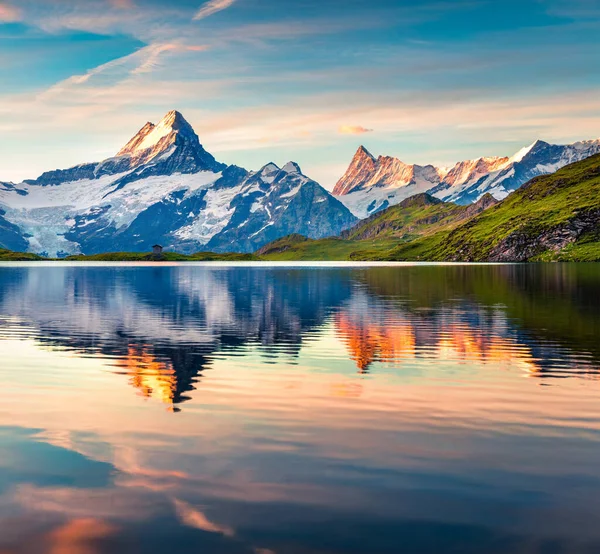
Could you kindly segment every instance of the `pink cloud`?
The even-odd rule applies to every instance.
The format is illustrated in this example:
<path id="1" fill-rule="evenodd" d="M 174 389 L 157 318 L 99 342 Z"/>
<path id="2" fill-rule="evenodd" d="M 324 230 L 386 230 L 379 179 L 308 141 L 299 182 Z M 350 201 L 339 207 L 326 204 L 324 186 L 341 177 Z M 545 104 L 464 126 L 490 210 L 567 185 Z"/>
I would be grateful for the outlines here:
<path id="1" fill-rule="evenodd" d="M 49 551 L 52 554 L 94 554 L 99 551 L 94 546 L 95 543 L 112 535 L 116 532 L 115 528 L 104 521 L 90 518 L 72 520 L 49 534 Z"/>
<path id="2" fill-rule="evenodd" d="M 198 20 L 203 19 L 228 8 L 234 4 L 236 0 L 210 0 L 201 7 L 196 14 L 193 19 Z"/>
<path id="3" fill-rule="evenodd" d="M 108 0 L 111 5 L 112 6 L 119 9 L 131 9 L 135 7 L 135 5 L 134 0 Z"/>
<path id="4" fill-rule="evenodd" d="M 173 500 L 178 517 L 185 525 L 199 529 L 207 532 L 223 534 L 223 535 L 231 537 L 235 536 L 235 531 L 231 528 L 227 526 L 217 524 L 209 520 L 204 513 L 194 508 L 186 502 L 176 499 Z"/>
<path id="5" fill-rule="evenodd" d="M 373 129 L 369 129 L 362 126 L 343 125 L 339 127 L 338 132 L 339 134 L 348 135 L 359 135 L 371 132 L 373 132 Z"/>
<path id="6" fill-rule="evenodd" d="M 0 22 L 11 22 L 20 21 L 22 17 L 22 14 L 20 9 L 10 4 L 4 2 L 0 2 Z"/>
<path id="7" fill-rule="evenodd" d="M 199 52 L 206 51 L 210 49 L 210 45 L 188 45 L 183 47 L 185 50 L 193 52 Z"/>

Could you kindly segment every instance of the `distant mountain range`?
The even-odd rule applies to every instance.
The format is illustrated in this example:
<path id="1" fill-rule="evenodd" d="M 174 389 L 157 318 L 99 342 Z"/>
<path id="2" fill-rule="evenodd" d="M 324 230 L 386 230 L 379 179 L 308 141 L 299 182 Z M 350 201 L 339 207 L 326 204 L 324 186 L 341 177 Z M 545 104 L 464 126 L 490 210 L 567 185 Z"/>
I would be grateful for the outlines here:
<path id="1" fill-rule="evenodd" d="M 600 152 L 600 139 L 565 145 L 553 145 L 539 140 L 510 157 L 486 157 L 460 162 L 451 168 L 441 168 L 430 165 L 410 165 L 390 156 L 380 156 L 376 159 L 363 145 L 358 149 L 347 171 L 334 187 L 333 194 L 361 219 L 417 194 L 425 192 L 439 199 L 465 205 L 475 202 L 488 192 L 499 201 L 534 177 L 554 172 L 571 163 L 582 160 Z"/>
<path id="2" fill-rule="evenodd" d="M 488 192 L 475 203 L 466 206 L 443 201 L 426 193 L 421 193 L 374 214 L 343 233 L 339 237 L 315 240 L 295 235 L 282 238 L 263 247 L 257 254 L 269 260 L 325 260 L 507 262 L 548 261 L 600 261 L 600 154 L 567 166 L 550 175 L 537 176 L 500 202 Z"/>
<path id="3" fill-rule="evenodd" d="M 316 238 L 337 234 L 355 223 L 356 219 L 347 208 L 320 185 L 303 174 L 299 166 L 291 162 L 280 168 L 271 162 L 255 173 L 217 162 L 202 146 L 196 133 L 179 112 L 172 111 L 157 125 L 148 122 L 115 157 L 103 161 L 45 173 L 38 178 L 18 184 L 0 182 L 0 247 L 55 256 L 123 251 L 150 251 L 156 242 L 168 249 L 188 253 L 201 250 L 251 252 L 271 241 L 292 232 Z"/>
<path id="4" fill-rule="evenodd" d="M 355 225 L 360 219 L 369 218 L 420 193 L 426 193 L 431 198 L 460 205 L 474 205 L 472 211 L 501 199 L 534 177 L 553 172 L 562 167 L 600 152 L 600 139 L 561 146 L 538 141 L 509 158 L 482 158 L 458 163 L 452 168 L 410 165 L 389 156 L 374 157 L 363 147 L 359 148 L 347 171 L 337 184 L 332 194 L 304 174 L 296 163 L 290 162 L 281 168 L 270 162 L 255 173 L 234 165 L 222 164 L 203 148 L 194 130 L 179 112 L 171 111 L 156 125 L 148 123 L 113 157 L 103 161 L 45 173 L 37 179 L 16 183 L 0 182 L 0 248 L 55 257 L 77 254 L 93 255 L 108 252 L 149 252 L 157 242 L 167 250 L 189 254 L 203 251 L 252 253 L 285 236 L 292 235 L 315 239 L 338 236 Z M 468 212 L 452 210 L 449 218 L 458 221 Z"/>

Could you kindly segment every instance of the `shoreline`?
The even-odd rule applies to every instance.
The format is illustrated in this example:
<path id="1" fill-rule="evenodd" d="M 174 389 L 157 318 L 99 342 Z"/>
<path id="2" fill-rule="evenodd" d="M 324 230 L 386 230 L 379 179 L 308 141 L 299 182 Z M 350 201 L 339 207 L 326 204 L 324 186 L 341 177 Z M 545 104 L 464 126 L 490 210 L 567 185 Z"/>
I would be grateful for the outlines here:
<path id="1" fill-rule="evenodd" d="M 151 261 L 113 260 L 109 261 L 89 260 L 52 260 L 0 260 L 0 266 L 10 266 L 31 267 L 35 266 L 56 267 L 74 267 L 78 266 L 97 267 L 175 267 L 184 266 L 221 267 L 250 267 L 255 268 L 268 267 L 325 268 L 362 267 L 420 267 L 427 266 L 431 267 L 442 266 L 467 267 L 472 266 L 508 266 L 523 265 L 530 266 L 568 264 L 600 264 L 600 262 L 578 261 L 563 261 L 501 262 L 497 261 L 487 262 L 480 261 L 472 262 L 450 261 L 317 261 L 300 260 L 296 261 L 284 260 L 262 260 L 240 261 L 215 260 L 209 261 Z"/>

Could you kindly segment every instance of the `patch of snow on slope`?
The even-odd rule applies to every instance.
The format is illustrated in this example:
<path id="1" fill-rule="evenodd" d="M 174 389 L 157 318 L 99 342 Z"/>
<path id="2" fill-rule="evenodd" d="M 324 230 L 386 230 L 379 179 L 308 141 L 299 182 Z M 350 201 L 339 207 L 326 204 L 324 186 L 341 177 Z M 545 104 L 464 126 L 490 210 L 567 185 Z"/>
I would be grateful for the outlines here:
<path id="1" fill-rule="evenodd" d="M 0 191 L 0 202 L 13 210 L 23 210 L 27 211 L 39 208 L 64 207 L 75 211 L 84 210 L 101 202 L 103 197 L 110 191 L 114 182 L 120 178 L 125 177 L 130 172 L 113 175 L 108 175 L 92 180 L 87 179 L 83 180 L 68 182 L 60 185 L 43 187 L 38 185 L 22 184 L 18 186 L 26 192 L 26 196 L 20 195 L 13 191 Z"/>
<path id="2" fill-rule="evenodd" d="M 540 174 L 550 174 L 555 172 L 564 167 L 565 163 L 563 161 L 550 164 L 539 164 L 536 166 L 534 171 L 538 172 Z"/>
<path id="3" fill-rule="evenodd" d="M 194 174 L 177 174 L 165 176 L 154 176 L 130 183 L 121 189 L 111 194 L 104 199 L 104 205 L 112 205 L 107 215 L 117 226 L 130 224 L 140 213 L 150 206 L 161 201 L 171 193 L 184 190 L 186 198 L 207 187 L 220 178 L 221 173 L 202 172 Z"/>
<path id="4" fill-rule="evenodd" d="M 302 187 L 304 183 L 303 182 L 286 193 L 280 195 L 280 198 L 290 198 L 295 196 L 299 192 Z"/>
<path id="5" fill-rule="evenodd" d="M 130 183 L 114 192 L 114 183 L 129 173 L 101 177 L 94 180 L 83 180 L 65 183 L 57 186 L 18 185 L 28 193 L 25 197 L 14 191 L 0 190 L 0 204 L 6 212 L 6 218 L 21 228 L 29 236 L 30 252 L 46 252 L 52 256 L 60 252 L 78 253 L 80 249 L 77 245 L 66 240 L 63 235 L 71 229 L 74 216 L 83 215 L 102 207 L 108 207 L 105 217 L 118 227 L 130 224 L 141 212 L 174 192 L 184 190 L 187 197 L 211 185 L 220 177 L 221 173 L 202 172 L 195 174 L 176 174 L 169 176 L 154 176 Z"/>
<path id="6" fill-rule="evenodd" d="M 154 147 L 159 143 L 161 139 L 167 136 L 174 131 L 173 130 L 172 125 L 168 124 L 163 119 L 159 124 L 155 126 L 151 132 L 147 134 L 144 138 L 135 148 L 132 152 L 142 152 L 146 150 L 150 149 Z"/>
<path id="7" fill-rule="evenodd" d="M 536 145 L 538 141 L 536 141 L 531 144 L 521 149 L 514 155 L 509 159 L 509 163 L 517 163 L 522 161 Z"/>
<path id="8" fill-rule="evenodd" d="M 232 200 L 241 192 L 243 186 L 239 185 L 234 187 L 216 190 L 209 188 L 204 199 L 207 205 L 191 224 L 183 227 L 176 231 L 174 234 L 183 240 L 195 240 L 202 244 L 208 243 L 212 237 L 216 235 L 224 229 L 228 224 L 235 210 L 231 205 Z"/>
<path id="9" fill-rule="evenodd" d="M 251 205 L 250 209 L 250 213 L 255 213 L 259 210 L 263 208 L 263 207 L 261 202 L 255 202 Z"/>
<path id="10" fill-rule="evenodd" d="M 348 194 L 337 196 L 334 197 L 344 204 L 350 211 L 354 215 L 360 219 L 363 219 L 383 208 L 400 203 L 402 200 L 420 193 L 425 192 L 431 188 L 431 183 L 424 181 L 416 184 L 399 187 L 373 187 L 369 189 L 357 190 Z"/>
<path id="11" fill-rule="evenodd" d="M 269 222 L 256 232 L 249 236 L 250 239 L 253 238 L 258 235 L 266 229 L 271 226 L 274 225 L 274 222 L 270 221 L 272 222 Z"/>
<path id="12" fill-rule="evenodd" d="M 497 187 L 505 180 L 512 178 L 515 174 L 515 169 L 513 165 L 510 170 L 503 174 L 502 170 L 490 174 L 488 178 L 478 187 L 478 190 L 485 191 L 493 185 Z"/>

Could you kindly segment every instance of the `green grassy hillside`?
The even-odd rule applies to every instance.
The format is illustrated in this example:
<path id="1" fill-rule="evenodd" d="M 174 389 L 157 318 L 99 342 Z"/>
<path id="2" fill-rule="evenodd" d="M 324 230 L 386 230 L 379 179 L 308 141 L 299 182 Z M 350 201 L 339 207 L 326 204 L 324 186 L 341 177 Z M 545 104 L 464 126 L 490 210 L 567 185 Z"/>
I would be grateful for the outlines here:
<path id="1" fill-rule="evenodd" d="M 363 240 L 359 241 L 353 240 L 346 240 L 334 237 L 327 239 L 314 240 L 303 237 L 292 237 L 283 238 L 271 243 L 256 253 L 262 259 L 268 261 L 345 261 L 364 256 L 384 257 L 398 244 L 398 240 L 381 239 Z"/>
<path id="2" fill-rule="evenodd" d="M 283 261 L 298 260 L 309 260 L 314 261 L 329 260 L 386 259 L 391 251 L 400 243 L 407 243 L 418 238 L 428 236 L 440 231 L 451 229 L 497 202 L 489 195 L 485 195 L 477 204 L 464 206 L 443 202 L 426 194 L 420 194 L 409 198 L 360 222 L 337 238 L 314 240 L 298 235 L 291 235 L 273 242 L 259 250 L 257 254 L 266 259 Z"/>
<path id="3" fill-rule="evenodd" d="M 413 196 L 394 206 L 375 214 L 359 223 L 348 231 L 341 234 L 342 238 L 353 240 L 360 240 L 372 238 L 385 239 L 392 239 L 408 242 L 420 237 L 429 235 L 443 229 L 453 227 L 458 223 L 478 213 L 490 205 L 496 203 L 491 195 L 487 195 L 475 205 L 463 206 L 442 201 L 424 193 Z"/>

